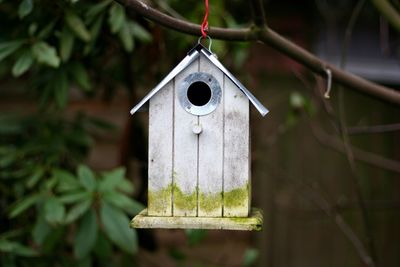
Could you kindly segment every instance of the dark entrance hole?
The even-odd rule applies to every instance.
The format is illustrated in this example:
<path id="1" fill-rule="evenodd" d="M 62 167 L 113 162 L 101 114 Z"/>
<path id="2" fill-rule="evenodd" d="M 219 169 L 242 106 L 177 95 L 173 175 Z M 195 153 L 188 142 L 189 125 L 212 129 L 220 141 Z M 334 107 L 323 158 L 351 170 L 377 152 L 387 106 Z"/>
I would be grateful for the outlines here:
<path id="1" fill-rule="evenodd" d="M 196 82 L 195 82 L 190 85 L 187 91 L 187 96 L 189 100 L 193 105 L 198 106 L 202 106 L 208 103 L 211 98 L 211 90 L 209 86 L 205 83 L 200 81 Z"/>

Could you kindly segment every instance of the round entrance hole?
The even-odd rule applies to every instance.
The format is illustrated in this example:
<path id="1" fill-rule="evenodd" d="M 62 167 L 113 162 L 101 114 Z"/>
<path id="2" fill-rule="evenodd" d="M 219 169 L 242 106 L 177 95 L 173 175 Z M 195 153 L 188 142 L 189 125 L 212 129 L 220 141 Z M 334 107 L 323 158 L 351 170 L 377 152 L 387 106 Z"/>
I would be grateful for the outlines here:
<path id="1" fill-rule="evenodd" d="M 207 104 L 210 100 L 212 95 L 210 87 L 205 83 L 201 81 L 197 81 L 197 82 L 192 83 L 187 90 L 187 95 L 188 99 L 193 105 L 198 106 L 203 106 Z"/>

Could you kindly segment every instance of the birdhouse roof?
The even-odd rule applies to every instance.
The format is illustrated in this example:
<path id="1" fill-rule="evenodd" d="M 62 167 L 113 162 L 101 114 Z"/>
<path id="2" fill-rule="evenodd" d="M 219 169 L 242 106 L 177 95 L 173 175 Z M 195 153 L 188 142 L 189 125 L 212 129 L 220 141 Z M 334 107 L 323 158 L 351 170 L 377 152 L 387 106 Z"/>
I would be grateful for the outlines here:
<path id="1" fill-rule="evenodd" d="M 267 108 L 262 105 L 247 88 L 228 71 L 211 51 L 204 47 L 202 44 L 198 43 L 194 48 L 190 50 L 185 58 L 153 89 L 135 106 L 131 110 L 130 112 L 132 115 L 136 112 L 171 80 L 188 66 L 201 55 L 203 55 L 213 64 L 225 74 L 246 96 L 249 100 L 260 113 L 263 117 L 269 112 Z"/>

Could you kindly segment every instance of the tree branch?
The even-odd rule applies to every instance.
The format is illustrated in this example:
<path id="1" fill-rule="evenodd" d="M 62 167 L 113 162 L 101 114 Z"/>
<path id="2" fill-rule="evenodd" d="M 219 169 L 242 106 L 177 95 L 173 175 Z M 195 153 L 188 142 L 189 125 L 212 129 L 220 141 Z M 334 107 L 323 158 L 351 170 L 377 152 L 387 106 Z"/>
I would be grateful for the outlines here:
<path id="1" fill-rule="evenodd" d="M 382 86 L 340 69 L 320 59 L 311 53 L 288 40 L 272 30 L 267 28 L 260 29 L 256 27 L 240 29 L 229 29 L 217 27 L 210 27 L 209 35 L 217 39 L 236 41 L 261 41 L 267 44 L 296 61 L 302 64 L 325 78 L 325 69 L 328 68 L 332 71 L 333 80 L 345 86 L 373 96 L 385 101 L 400 105 L 400 92 L 393 89 Z M 138 0 L 115 0 L 126 7 L 127 9 L 138 13 L 146 18 L 163 26 L 177 31 L 183 33 L 199 36 L 201 36 L 200 25 L 195 24 L 169 16 L 157 10 Z"/>
<path id="2" fill-rule="evenodd" d="M 385 133 L 390 132 L 400 131 L 400 123 L 393 123 L 395 124 L 378 125 L 364 126 L 360 126 L 348 127 L 345 131 L 350 135 L 369 134 Z"/>
<path id="3" fill-rule="evenodd" d="M 262 0 L 251 0 L 250 3 L 253 18 L 254 24 L 261 28 L 262 28 L 266 26 L 266 22 L 264 8 Z"/>
<path id="4" fill-rule="evenodd" d="M 374 153 L 360 149 L 356 147 L 352 146 L 351 148 L 354 154 L 354 159 L 385 170 L 390 171 L 397 173 L 400 173 L 400 162 L 392 159 L 389 159 Z M 310 122 L 311 129 L 314 136 L 319 143 L 334 150 L 342 153 L 346 153 L 345 148 L 342 141 L 334 136 L 332 136 L 326 133 L 321 129 L 317 126 Z"/>
<path id="5" fill-rule="evenodd" d="M 391 4 L 389 1 L 385 0 L 371 0 L 371 1 L 375 6 L 383 17 L 385 17 L 388 22 L 399 32 L 400 32 L 400 15 L 396 10 Z"/>

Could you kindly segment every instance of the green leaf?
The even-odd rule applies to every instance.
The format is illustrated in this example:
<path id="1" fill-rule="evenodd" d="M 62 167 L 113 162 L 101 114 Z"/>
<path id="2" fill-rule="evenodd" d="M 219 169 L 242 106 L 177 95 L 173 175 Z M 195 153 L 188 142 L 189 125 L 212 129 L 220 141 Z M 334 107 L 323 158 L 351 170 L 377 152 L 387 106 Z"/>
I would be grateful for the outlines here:
<path id="1" fill-rule="evenodd" d="M 253 266 L 258 258 L 259 252 L 257 249 L 252 248 L 248 248 L 245 252 L 243 259 L 243 261 L 242 266 L 247 267 Z"/>
<path id="2" fill-rule="evenodd" d="M 23 245 L 17 242 L 11 241 L 9 241 L 5 239 L 0 239 L 0 251 L 3 252 L 17 254 L 15 255 L 27 257 L 37 256 L 38 254 L 36 251 L 29 247 Z"/>
<path id="3" fill-rule="evenodd" d="M 81 259 L 86 257 L 92 250 L 95 244 L 97 238 L 98 228 L 95 211 L 91 208 L 83 217 L 81 221 L 75 238 L 74 245 L 74 254 L 76 258 Z"/>
<path id="4" fill-rule="evenodd" d="M 65 208 L 61 201 L 54 197 L 49 197 L 46 201 L 44 205 L 44 209 L 45 217 L 46 221 L 52 224 L 62 223 L 64 219 L 65 215 Z"/>
<path id="5" fill-rule="evenodd" d="M 35 243 L 41 246 L 47 237 L 52 231 L 51 227 L 45 220 L 43 215 L 39 215 L 37 218 L 37 219 L 32 231 L 32 236 Z"/>
<path id="6" fill-rule="evenodd" d="M 115 33 L 119 32 L 125 23 L 126 19 L 125 18 L 125 13 L 124 9 L 120 4 L 114 3 L 110 9 L 109 18 L 108 22 L 109 22 L 111 32 L 114 33 Z"/>
<path id="7" fill-rule="evenodd" d="M 98 232 L 98 236 L 94 247 L 93 249 L 96 256 L 101 259 L 106 258 L 110 258 L 112 255 L 113 250 L 112 249 L 112 245 L 110 241 L 106 238 L 103 232 Z"/>
<path id="8" fill-rule="evenodd" d="M 62 196 L 57 199 L 61 200 L 59 201 L 65 204 L 69 204 L 79 202 L 85 200 L 87 200 L 91 198 L 91 194 L 89 192 L 85 191 L 80 191 L 78 192 L 73 192 Z"/>
<path id="9" fill-rule="evenodd" d="M 38 34 L 37 38 L 40 39 L 46 39 L 49 35 L 49 34 L 53 33 L 53 29 L 57 21 L 58 20 L 54 20 L 52 21 L 45 26 Z"/>
<path id="10" fill-rule="evenodd" d="M 132 52 L 134 47 L 134 40 L 128 24 L 126 23 L 125 22 L 118 33 L 118 35 L 121 41 L 124 48 L 127 52 Z"/>
<path id="11" fill-rule="evenodd" d="M 104 17 L 103 15 L 98 18 L 97 18 L 91 27 L 90 30 L 91 37 L 92 37 L 90 42 L 86 44 L 85 48 L 84 49 L 84 54 L 87 55 L 93 48 L 95 44 L 95 42 L 98 36 L 103 22 Z"/>
<path id="12" fill-rule="evenodd" d="M 77 85 L 81 88 L 86 91 L 90 91 L 92 88 L 92 87 L 89 76 L 83 64 L 79 63 L 74 63 L 73 65 L 72 63 L 70 70 L 75 81 Z"/>
<path id="13" fill-rule="evenodd" d="M 102 12 L 103 12 L 108 5 L 113 1 L 111 0 L 104 0 L 106 1 L 102 1 L 99 3 L 92 5 L 91 6 L 86 14 L 86 19 L 89 21 L 93 21 L 94 17 L 98 16 Z"/>
<path id="14" fill-rule="evenodd" d="M 35 194 L 27 197 L 16 203 L 16 205 L 12 208 L 10 213 L 8 217 L 13 218 L 17 216 L 35 204 L 41 199 L 41 195 L 37 194 Z"/>
<path id="15" fill-rule="evenodd" d="M 59 169 L 54 169 L 52 172 L 52 176 L 57 178 L 58 184 L 56 189 L 60 192 L 64 192 L 73 191 L 81 188 L 81 186 L 77 179 L 70 173 L 66 171 Z"/>
<path id="16" fill-rule="evenodd" d="M 99 191 L 102 192 L 111 191 L 115 189 L 125 178 L 125 168 L 120 167 L 122 168 L 117 168 L 111 171 L 105 172 L 102 173 L 102 178 L 103 178 L 99 184 Z"/>
<path id="17" fill-rule="evenodd" d="M 120 248 L 124 251 L 130 254 L 136 253 L 138 248 L 136 231 L 135 231 L 129 227 L 129 219 L 124 213 L 119 210 L 114 208 L 106 203 L 101 206 L 100 214 L 102 223 L 104 227 L 104 230 L 110 240 L 114 243 Z"/>
<path id="18" fill-rule="evenodd" d="M 55 80 L 55 89 L 54 87 L 55 93 L 55 99 L 58 106 L 62 108 L 65 107 L 68 99 L 68 92 L 69 86 L 67 76 L 65 72 L 60 70 L 54 78 Z"/>
<path id="19" fill-rule="evenodd" d="M 150 33 L 143 27 L 139 24 L 135 22 L 131 21 L 129 24 L 129 26 L 134 37 L 135 37 L 141 41 L 144 42 L 150 42 L 152 41 L 152 37 Z"/>
<path id="20" fill-rule="evenodd" d="M 7 167 L 11 165 L 16 162 L 18 158 L 17 153 L 11 153 L 13 154 L 3 155 L 0 159 L 0 167 L 3 168 Z"/>
<path id="21" fill-rule="evenodd" d="M 46 180 L 45 183 L 45 188 L 49 190 L 52 190 L 55 186 L 57 183 L 58 182 L 56 177 L 51 177 L 51 178 Z"/>
<path id="22" fill-rule="evenodd" d="M 27 71 L 32 66 L 34 59 L 30 50 L 26 50 L 25 52 L 21 54 L 21 55 L 15 63 L 12 69 L 12 73 L 14 77 L 18 77 Z"/>
<path id="23" fill-rule="evenodd" d="M 37 23 L 34 23 L 34 22 L 30 24 L 28 30 L 29 35 L 32 36 L 36 33 L 38 27 Z"/>
<path id="24" fill-rule="evenodd" d="M 97 183 L 95 177 L 94 173 L 85 165 L 79 165 L 78 168 L 78 177 L 79 181 L 85 189 L 89 191 L 89 192 L 93 192 L 96 188 Z"/>
<path id="25" fill-rule="evenodd" d="M 22 40 L 15 40 L 17 41 L 12 41 L 0 43 L 0 62 L 7 57 L 13 53 L 22 46 L 23 42 Z"/>
<path id="26" fill-rule="evenodd" d="M 33 9 L 33 0 L 22 0 L 22 1 L 19 6 L 18 10 L 18 14 L 21 19 L 29 14 L 30 14 Z"/>
<path id="27" fill-rule="evenodd" d="M 121 191 L 128 194 L 132 194 L 134 192 L 134 188 L 133 184 L 129 180 L 125 179 L 123 180 L 118 184 L 116 188 Z"/>
<path id="28" fill-rule="evenodd" d="M 63 62 L 64 62 L 68 61 L 71 55 L 72 50 L 74 45 L 74 40 L 75 40 L 74 36 L 70 30 L 70 29 L 64 26 L 64 27 L 61 33 L 60 40 L 60 56 Z"/>
<path id="29" fill-rule="evenodd" d="M 66 216 L 65 223 L 68 224 L 74 221 L 79 218 L 91 207 L 92 203 L 92 199 L 89 199 L 74 205 L 69 211 Z"/>
<path id="30" fill-rule="evenodd" d="M 40 167 L 36 167 L 32 175 L 29 179 L 28 179 L 26 184 L 28 188 L 31 188 L 36 185 L 38 181 L 42 178 L 45 172 L 43 168 L 43 167 L 38 166 Z"/>
<path id="31" fill-rule="evenodd" d="M 89 42 L 91 38 L 90 34 L 84 23 L 79 16 L 71 11 L 67 11 L 65 14 L 65 21 L 73 33 L 84 42 Z"/>
<path id="32" fill-rule="evenodd" d="M 57 54 L 56 49 L 45 42 L 40 41 L 42 42 L 35 43 L 32 47 L 32 52 L 35 59 L 40 63 L 56 68 L 60 65 L 60 60 Z"/>
<path id="33" fill-rule="evenodd" d="M 144 206 L 140 203 L 136 201 L 133 200 L 127 196 L 121 193 L 117 192 L 108 192 L 103 195 L 103 199 L 107 202 L 125 211 L 129 214 L 131 215 L 135 215 L 137 214 L 144 209 Z"/>
<path id="34" fill-rule="evenodd" d="M 188 242 L 190 246 L 193 246 L 199 244 L 207 235 L 207 230 L 201 229 L 186 229 L 185 232 L 188 239 Z"/>

